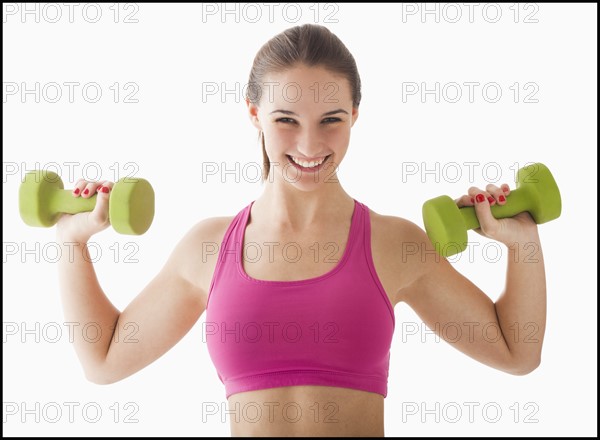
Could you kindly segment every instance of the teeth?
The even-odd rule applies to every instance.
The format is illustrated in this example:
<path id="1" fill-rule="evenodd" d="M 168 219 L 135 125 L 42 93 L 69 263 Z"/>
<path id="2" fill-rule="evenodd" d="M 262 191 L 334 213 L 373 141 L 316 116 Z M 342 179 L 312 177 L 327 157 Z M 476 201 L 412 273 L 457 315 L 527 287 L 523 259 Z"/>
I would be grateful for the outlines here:
<path id="1" fill-rule="evenodd" d="M 311 162 L 300 160 L 292 156 L 288 156 L 291 157 L 294 162 L 299 165 L 306 168 L 311 168 L 319 165 L 322 164 L 326 157 L 325 157 L 318 161 L 309 161 Z"/>

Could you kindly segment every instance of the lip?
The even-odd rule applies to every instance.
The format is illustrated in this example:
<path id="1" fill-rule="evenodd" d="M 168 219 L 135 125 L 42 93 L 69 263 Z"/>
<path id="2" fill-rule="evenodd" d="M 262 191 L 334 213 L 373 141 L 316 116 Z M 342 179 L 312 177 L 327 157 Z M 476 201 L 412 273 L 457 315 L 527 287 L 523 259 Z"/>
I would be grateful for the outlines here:
<path id="1" fill-rule="evenodd" d="M 318 166 L 310 168 L 306 168 L 299 165 L 293 161 L 289 155 L 286 155 L 290 164 L 291 164 L 297 169 L 303 172 L 312 173 L 316 172 L 322 169 L 328 162 L 332 154 L 328 155 L 327 155 L 325 160 Z"/>

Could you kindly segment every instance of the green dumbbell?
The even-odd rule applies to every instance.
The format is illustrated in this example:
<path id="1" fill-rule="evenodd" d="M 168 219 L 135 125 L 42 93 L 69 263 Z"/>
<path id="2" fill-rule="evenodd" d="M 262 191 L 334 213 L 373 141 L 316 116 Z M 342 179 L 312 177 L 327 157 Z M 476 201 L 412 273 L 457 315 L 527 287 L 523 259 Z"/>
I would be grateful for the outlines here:
<path id="1" fill-rule="evenodd" d="M 19 190 L 19 206 L 20 216 L 28 226 L 49 227 L 57 223 L 61 213 L 74 214 L 93 210 L 96 202 L 97 194 L 89 198 L 74 197 L 71 190 L 64 190 L 64 185 L 58 174 L 51 171 L 35 170 L 26 173 Z M 109 221 L 116 232 L 131 235 L 140 235 L 146 232 L 151 225 L 154 215 L 154 191 L 149 182 L 144 179 L 126 177 L 116 181 L 110 193 L 109 206 Z"/>
<path id="2" fill-rule="evenodd" d="M 516 178 L 517 189 L 513 190 L 507 198 L 504 205 L 491 205 L 491 213 L 496 219 L 511 217 L 525 211 L 529 212 L 536 223 L 541 224 L 558 218 L 561 213 L 561 198 L 559 189 L 549 169 L 541 163 L 534 163 L 518 170 Z M 460 253 L 466 249 L 467 241 L 467 231 L 481 227 L 473 206 L 458 208 L 454 200 L 448 196 L 440 196 L 424 202 L 422 210 L 426 233 L 439 254 L 445 257 Z"/>

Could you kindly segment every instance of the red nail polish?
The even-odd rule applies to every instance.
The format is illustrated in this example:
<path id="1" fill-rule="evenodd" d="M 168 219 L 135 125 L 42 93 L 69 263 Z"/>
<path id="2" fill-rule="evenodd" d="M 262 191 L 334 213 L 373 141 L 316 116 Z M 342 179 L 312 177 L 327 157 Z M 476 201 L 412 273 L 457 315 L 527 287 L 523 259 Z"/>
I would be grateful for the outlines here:
<path id="1" fill-rule="evenodd" d="M 506 200 L 504 195 L 500 195 L 499 197 L 499 201 L 502 202 L 504 202 Z"/>
<path id="2" fill-rule="evenodd" d="M 102 187 L 102 191 L 103 193 L 107 193 L 109 192 L 109 188 L 107 187 Z"/>
<path id="3" fill-rule="evenodd" d="M 87 195 L 89 193 L 89 189 L 87 187 L 83 192 L 84 195 Z"/>
<path id="4" fill-rule="evenodd" d="M 482 194 L 478 194 L 476 197 L 476 201 L 479 203 L 483 202 L 485 199 L 484 195 Z"/>
<path id="5" fill-rule="evenodd" d="M 472 197 L 470 199 L 472 204 L 473 202 L 474 204 L 474 198 Z"/>
<path id="6" fill-rule="evenodd" d="M 96 190 L 96 192 L 97 192 L 101 191 L 102 187 L 103 186 L 99 186 Z"/>
<path id="7" fill-rule="evenodd" d="M 80 193 L 80 189 L 78 188 L 77 187 L 74 191 L 74 195 L 75 193 L 76 195 Z"/>
<path id="8" fill-rule="evenodd" d="M 487 198 L 489 203 L 491 204 L 495 201 L 494 200 L 491 196 L 487 196 L 489 197 Z"/>

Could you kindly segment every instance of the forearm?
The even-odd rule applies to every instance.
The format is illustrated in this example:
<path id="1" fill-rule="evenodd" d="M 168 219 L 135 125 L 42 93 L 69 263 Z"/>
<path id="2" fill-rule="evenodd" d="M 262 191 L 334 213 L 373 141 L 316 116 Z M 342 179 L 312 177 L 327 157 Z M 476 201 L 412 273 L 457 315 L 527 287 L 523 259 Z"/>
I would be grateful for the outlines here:
<path id="1" fill-rule="evenodd" d="M 100 287 L 94 268 L 87 251 L 87 240 L 83 240 L 57 235 L 57 241 L 61 249 L 61 258 L 58 264 L 60 290 L 65 320 L 74 327 L 73 336 L 73 342 L 75 350 L 83 366 L 87 376 L 95 375 L 105 359 L 120 312 L 109 300 Z"/>
<path id="2" fill-rule="evenodd" d="M 517 368 L 526 372 L 531 371 L 539 365 L 541 358 L 541 353 L 546 322 L 546 287 L 544 261 L 538 233 L 536 227 L 523 238 L 507 244 L 508 260 L 506 279 L 506 288 L 494 305 L 500 326 L 510 352 L 513 363 Z"/>

